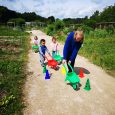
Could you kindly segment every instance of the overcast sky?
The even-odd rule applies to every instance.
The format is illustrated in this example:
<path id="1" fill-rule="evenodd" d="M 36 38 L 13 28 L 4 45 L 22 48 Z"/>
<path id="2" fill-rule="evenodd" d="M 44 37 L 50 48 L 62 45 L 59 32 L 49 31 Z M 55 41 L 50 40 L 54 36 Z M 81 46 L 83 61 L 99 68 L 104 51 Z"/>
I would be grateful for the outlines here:
<path id="1" fill-rule="evenodd" d="M 98 10 L 101 11 L 107 6 L 112 5 L 115 3 L 115 0 L 0 0 L 0 5 L 5 6 L 12 10 L 14 10 L 22 13 L 25 12 L 36 12 L 36 14 L 46 17 L 52 16 L 52 15 L 56 17 L 57 18 L 63 19 L 64 18 L 74 18 L 83 17 L 87 15 L 88 16 L 92 15 L 94 11 Z"/>

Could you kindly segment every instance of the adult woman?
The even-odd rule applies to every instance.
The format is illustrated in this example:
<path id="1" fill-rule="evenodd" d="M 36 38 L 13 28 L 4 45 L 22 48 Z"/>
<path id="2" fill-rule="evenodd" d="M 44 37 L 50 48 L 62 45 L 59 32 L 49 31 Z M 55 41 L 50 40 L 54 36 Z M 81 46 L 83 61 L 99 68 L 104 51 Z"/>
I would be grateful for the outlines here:
<path id="1" fill-rule="evenodd" d="M 67 63 L 68 66 L 68 62 L 74 69 L 74 65 L 77 54 L 83 42 L 84 38 L 84 36 L 83 31 L 74 31 L 76 32 L 71 32 L 68 36 L 65 43 L 63 51 L 63 65 L 66 61 Z M 71 70 L 69 66 L 68 67 L 70 73 L 71 71 Z"/>

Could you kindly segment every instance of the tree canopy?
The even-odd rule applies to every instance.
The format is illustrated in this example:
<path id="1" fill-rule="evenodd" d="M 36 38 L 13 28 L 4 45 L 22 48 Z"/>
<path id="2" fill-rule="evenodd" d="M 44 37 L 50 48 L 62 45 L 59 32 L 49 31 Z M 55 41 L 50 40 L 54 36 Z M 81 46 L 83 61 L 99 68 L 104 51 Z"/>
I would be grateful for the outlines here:
<path id="1" fill-rule="evenodd" d="M 115 20 L 115 4 L 110 6 L 109 6 L 105 8 L 102 12 L 99 12 L 98 10 L 93 13 L 90 17 L 86 16 L 83 18 L 67 18 L 63 19 L 63 23 L 64 21 L 65 25 L 70 24 L 84 24 L 91 27 L 94 27 L 96 23 L 103 22 L 114 22 Z M 35 20 L 42 22 L 44 22 L 50 24 L 54 22 L 55 22 L 55 17 L 53 16 L 51 16 L 47 18 L 41 16 L 36 14 L 35 12 L 29 12 L 21 13 L 14 11 L 10 10 L 3 6 L 0 6 L 0 23 L 8 23 L 6 22 L 12 19 L 14 20 L 15 18 L 18 19 L 20 18 L 26 21 L 37 21 Z"/>

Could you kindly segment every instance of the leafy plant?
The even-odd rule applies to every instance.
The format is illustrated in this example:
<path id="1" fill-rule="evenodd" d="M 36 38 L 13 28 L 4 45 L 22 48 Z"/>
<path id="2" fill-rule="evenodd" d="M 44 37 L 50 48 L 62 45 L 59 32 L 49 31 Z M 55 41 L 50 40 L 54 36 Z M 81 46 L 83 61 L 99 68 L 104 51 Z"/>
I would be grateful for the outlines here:
<path id="1" fill-rule="evenodd" d="M 21 37 L 21 32 L 17 31 L 16 30 L 16 34 L 15 31 L 11 29 L 12 30 L 8 31 L 7 30 L 7 35 L 12 35 L 11 37 L 7 36 L 3 37 L 0 37 L 0 56 L 0 113 L 1 115 L 4 114 L 4 115 L 21 114 L 21 111 L 24 106 L 23 102 L 22 101 L 22 87 L 24 83 L 26 71 L 25 70 L 25 66 L 27 59 L 27 55 L 29 47 L 29 37 L 27 33 L 23 32 L 22 36 Z M 6 33 L 5 26 L 4 29 L 0 31 L 2 31 L 1 35 L 4 36 L 4 34 L 6 35 L 5 31 Z M 18 36 L 13 36 L 15 35 L 20 35 Z"/>
<path id="2" fill-rule="evenodd" d="M 62 20 L 58 20 L 53 24 L 55 25 L 55 29 L 56 31 L 64 28 L 64 22 Z"/>
<path id="3" fill-rule="evenodd" d="M 55 30 L 55 28 L 53 24 L 49 25 L 48 24 L 47 31 L 48 36 L 49 35 L 53 35 L 53 34 Z"/>

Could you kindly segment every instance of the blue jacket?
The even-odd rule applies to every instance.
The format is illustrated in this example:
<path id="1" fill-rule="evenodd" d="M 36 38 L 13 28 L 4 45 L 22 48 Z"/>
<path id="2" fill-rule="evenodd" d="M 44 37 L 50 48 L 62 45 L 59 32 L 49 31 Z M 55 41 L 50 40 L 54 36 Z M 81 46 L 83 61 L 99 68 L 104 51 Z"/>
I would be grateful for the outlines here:
<path id="1" fill-rule="evenodd" d="M 80 48 L 82 44 L 81 42 L 78 42 L 74 40 L 74 32 L 71 32 L 68 36 L 65 43 L 63 51 L 63 59 L 67 60 L 69 57 L 69 59 L 71 62 L 75 61 L 75 59 Z"/>
<path id="2" fill-rule="evenodd" d="M 50 53 L 46 46 L 42 46 L 42 44 L 39 48 L 39 53 L 43 56 L 45 56 L 46 51 L 49 55 Z"/>

